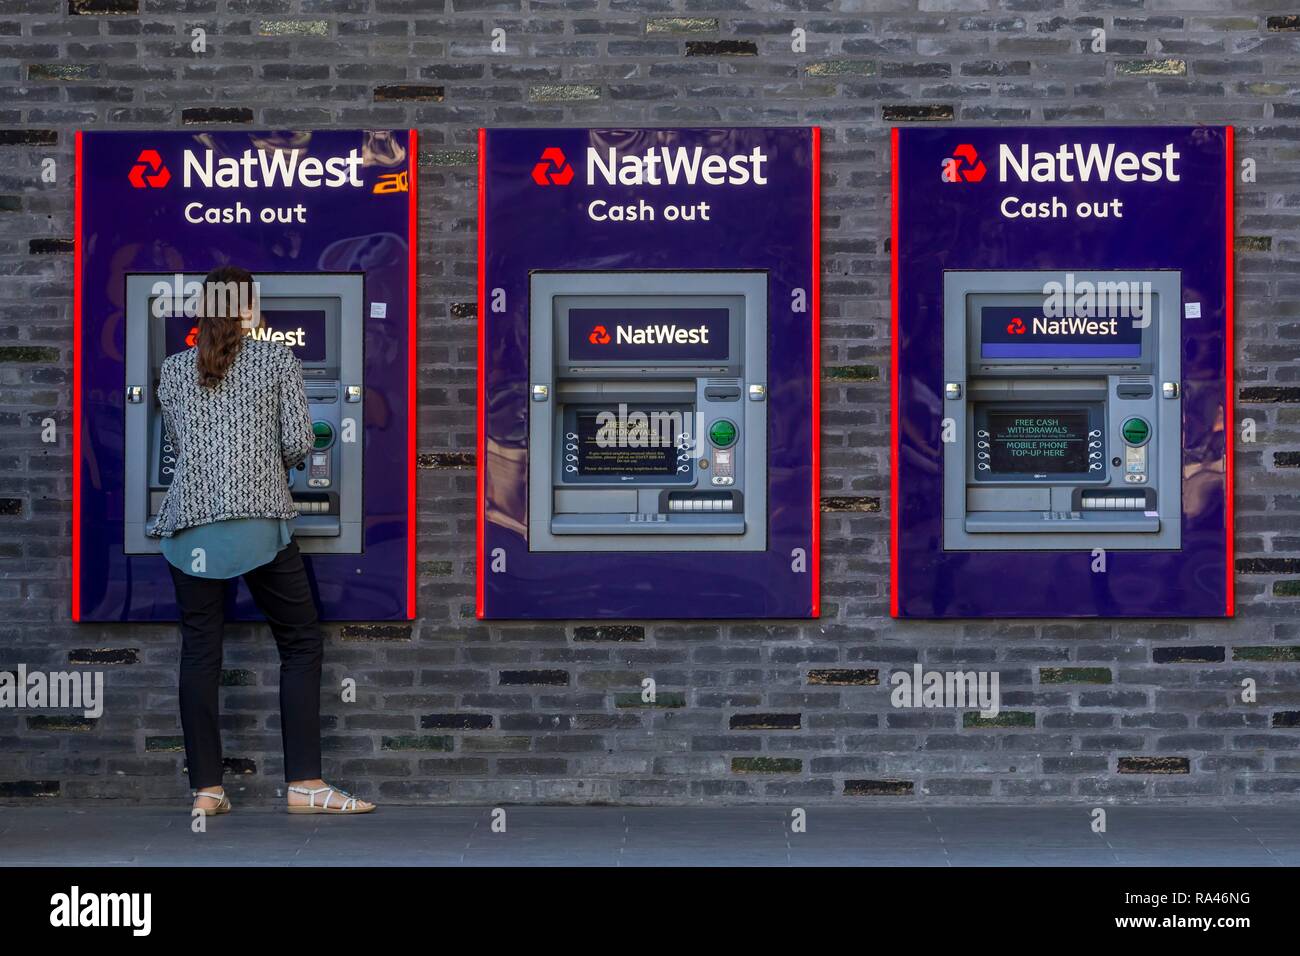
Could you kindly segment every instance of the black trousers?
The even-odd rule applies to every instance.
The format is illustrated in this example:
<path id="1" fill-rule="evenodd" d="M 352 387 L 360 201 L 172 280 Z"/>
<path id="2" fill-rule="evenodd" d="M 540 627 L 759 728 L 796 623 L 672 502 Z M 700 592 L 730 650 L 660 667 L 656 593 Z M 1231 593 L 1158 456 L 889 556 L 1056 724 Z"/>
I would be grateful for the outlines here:
<path id="1" fill-rule="evenodd" d="M 242 575 L 255 602 L 268 621 L 280 655 L 280 704 L 286 781 L 320 778 L 321 774 L 320 705 L 323 640 L 305 569 L 297 543 L 292 541 L 270 562 Z M 179 698 L 190 784 L 193 789 L 220 786 L 223 772 L 218 700 L 221 673 L 225 597 L 229 581 L 195 577 L 170 565 L 180 612 L 181 647 Z"/>

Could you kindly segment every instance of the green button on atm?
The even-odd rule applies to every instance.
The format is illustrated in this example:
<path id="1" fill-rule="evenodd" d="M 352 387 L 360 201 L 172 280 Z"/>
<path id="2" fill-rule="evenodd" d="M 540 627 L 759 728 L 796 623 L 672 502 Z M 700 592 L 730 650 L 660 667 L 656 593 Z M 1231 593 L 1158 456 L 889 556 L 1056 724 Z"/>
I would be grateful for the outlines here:
<path id="1" fill-rule="evenodd" d="M 312 430 L 314 438 L 313 447 L 318 450 L 327 448 L 332 444 L 334 436 L 334 431 L 332 426 L 328 422 L 317 420 L 312 423 Z"/>
<path id="2" fill-rule="evenodd" d="M 717 447 L 726 448 L 734 444 L 737 438 L 737 427 L 732 421 L 725 419 L 720 419 L 713 422 L 709 430 L 709 436 L 712 443 Z"/>
<path id="3" fill-rule="evenodd" d="M 1128 419 L 1123 423 L 1121 431 L 1124 440 L 1131 445 L 1142 445 L 1148 440 L 1150 432 L 1149 424 L 1143 419 L 1134 417 Z"/>

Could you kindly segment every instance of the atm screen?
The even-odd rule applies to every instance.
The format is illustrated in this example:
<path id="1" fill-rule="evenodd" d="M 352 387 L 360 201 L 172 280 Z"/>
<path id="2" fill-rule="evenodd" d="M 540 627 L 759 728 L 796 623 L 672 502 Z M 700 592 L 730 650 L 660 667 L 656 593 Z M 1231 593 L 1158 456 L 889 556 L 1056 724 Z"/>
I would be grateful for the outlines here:
<path id="1" fill-rule="evenodd" d="M 307 363 L 324 361 L 327 356 L 327 315 L 324 310 L 308 309 L 277 309 L 264 307 L 262 311 L 263 325 L 252 332 L 255 337 L 269 338 L 274 341 L 280 341 L 291 347 L 300 360 Z"/>
<path id="2" fill-rule="evenodd" d="M 683 308 L 573 308 L 568 311 L 568 342 L 570 359 L 588 361 L 636 360 L 690 362 L 725 361 L 729 354 L 729 311 L 725 308 Z"/>
<path id="3" fill-rule="evenodd" d="M 633 414 L 621 416 L 583 410 L 576 414 L 578 474 L 582 476 L 603 476 L 674 477 L 678 473 L 677 452 L 678 423 L 673 415 L 658 415 L 645 410 L 636 410 Z"/>
<path id="4" fill-rule="evenodd" d="M 986 306 L 980 309 L 980 354 L 982 358 L 1047 359 L 1139 359 L 1142 352 L 1142 329 L 1133 317 L 1046 317 L 1041 309 L 1016 306 Z"/>
<path id="5" fill-rule="evenodd" d="M 1014 411 L 990 410 L 985 419 L 990 445 L 990 471 L 996 474 L 1079 474 L 1088 472 L 1089 412 L 1085 409 L 1059 410 L 1026 408 Z"/>
<path id="6" fill-rule="evenodd" d="M 263 308 L 263 325 L 251 333 L 255 337 L 279 341 L 291 348 L 303 363 L 318 363 L 326 360 L 328 351 L 327 336 L 327 312 L 322 309 L 285 309 Z M 177 314 L 166 319 L 165 333 L 166 351 L 168 355 L 196 345 L 197 319 Z"/>

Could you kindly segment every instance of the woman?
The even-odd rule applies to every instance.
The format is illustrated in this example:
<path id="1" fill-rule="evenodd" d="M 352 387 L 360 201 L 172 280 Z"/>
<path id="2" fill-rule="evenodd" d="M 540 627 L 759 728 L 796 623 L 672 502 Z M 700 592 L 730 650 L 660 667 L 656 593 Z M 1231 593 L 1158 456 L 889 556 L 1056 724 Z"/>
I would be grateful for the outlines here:
<path id="1" fill-rule="evenodd" d="M 229 579 L 241 576 L 270 626 L 280 654 L 280 705 L 289 813 L 367 813 L 375 807 L 323 782 L 321 775 L 320 700 L 323 640 L 311 591 L 297 544 L 291 539 L 288 523 L 296 515 L 285 472 L 304 461 L 313 439 L 300 363 L 288 347 L 244 335 L 260 323 L 253 277 L 242 268 L 217 268 L 205 278 L 196 346 L 169 356 L 162 365 L 158 393 L 166 427 L 178 450 L 173 478 L 151 533 L 162 538 L 162 551 L 170 565 L 181 619 L 180 705 L 190 783 L 195 792 L 193 809 L 207 815 L 226 813 L 232 808 L 222 786 L 222 759 L 218 717 L 224 603 Z"/>

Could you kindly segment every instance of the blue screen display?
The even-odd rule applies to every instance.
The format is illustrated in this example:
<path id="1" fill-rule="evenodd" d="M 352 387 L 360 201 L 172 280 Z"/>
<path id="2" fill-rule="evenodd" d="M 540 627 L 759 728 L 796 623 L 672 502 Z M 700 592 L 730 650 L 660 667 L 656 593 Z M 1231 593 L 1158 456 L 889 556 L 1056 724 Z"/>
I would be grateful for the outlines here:
<path id="1" fill-rule="evenodd" d="M 1046 317 L 1041 309 L 1032 307 L 989 306 L 981 309 L 981 332 L 980 355 L 984 358 L 1054 359 L 1109 359 L 1140 358 L 1142 350 L 1142 328 L 1134 324 L 1141 320 L 1131 317 Z"/>

